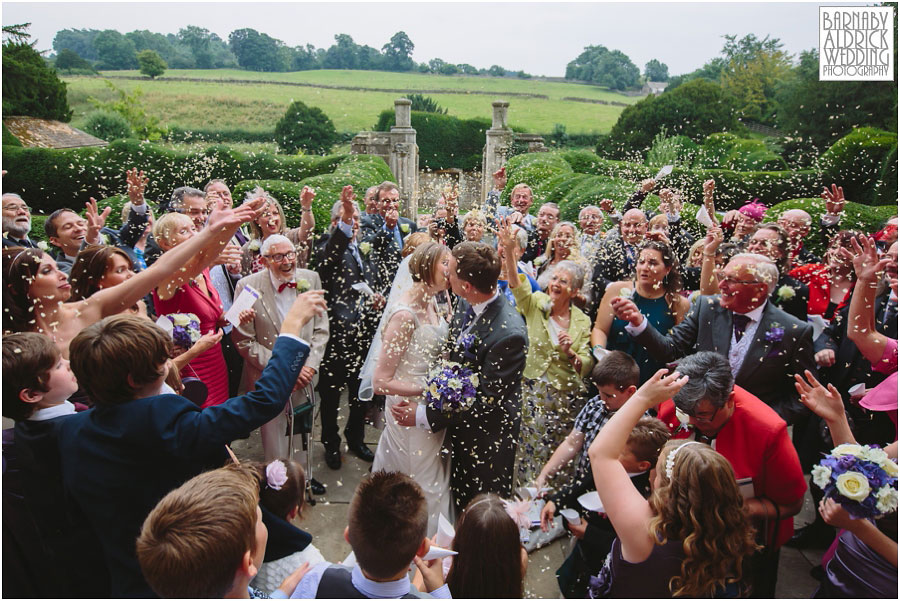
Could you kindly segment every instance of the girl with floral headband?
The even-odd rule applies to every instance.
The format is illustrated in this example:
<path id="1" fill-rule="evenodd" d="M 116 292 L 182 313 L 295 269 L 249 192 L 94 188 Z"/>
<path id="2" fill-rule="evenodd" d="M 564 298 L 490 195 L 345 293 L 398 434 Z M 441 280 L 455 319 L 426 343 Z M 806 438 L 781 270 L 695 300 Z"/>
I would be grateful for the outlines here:
<path id="1" fill-rule="evenodd" d="M 737 596 L 743 574 L 743 563 L 756 549 L 753 530 L 742 510 L 743 501 L 730 463 L 709 446 L 697 442 L 671 441 L 664 446 L 658 460 L 650 498 L 646 499 L 635 489 L 619 458 L 630 432 L 645 411 L 672 397 L 688 380 L 677 372 L 665 376 L 665 370 L 660 370 L 633 395 L 598 434 L 589 451 L 592 470 L 602 504 L 618 536 L 601 572 L 591 580 L 591 596 L 660 598 L 675 596 L 696 597 Z"/>
<path id="2" fill-rule="evenodd" d="M 275 459 L 267 464 L 257 463 L 250 464 L 257 471 L 260 487 L 259 502 L 263 515 L 263 521 L 268 530 L 268 539 L 264 561 L 251 585 L 261 590 L 275 590 L 284 579 L 306 562 L 311 567 L 326 560 L 312 542 L 312 536 L 293 525 L 292 520 L 302 518 L 306 480 L 304 470 L 300 464 L 286 459 Z"/>

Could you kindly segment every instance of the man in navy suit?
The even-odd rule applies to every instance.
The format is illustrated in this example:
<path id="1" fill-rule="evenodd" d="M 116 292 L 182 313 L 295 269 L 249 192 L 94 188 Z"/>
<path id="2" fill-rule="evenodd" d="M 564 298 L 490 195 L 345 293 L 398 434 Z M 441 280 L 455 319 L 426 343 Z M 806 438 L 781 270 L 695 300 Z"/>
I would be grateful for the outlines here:
<path id="1" fill-rule="evenodd" d="M 59 443 L 65 487 L 83 509 L 100 540 L 110 570 L 112 597 L 145 597 L 154 595 L 141 573 L 135 553 L 135 541 L 146 516 L 166 493 L 203 471 L 222 465 L 227 459 L 225 445 L 270 421 L 283 409 L 311 349 L 297 335 L 305 323 L 326 309 L 321 290 L 300 294 L 285 317 L 271 357 L 253 391 L 204 410 L 182 396 L 161 393 L 168 370 L 172 341 L 164 331 L 145 319 L 129 315 L 111 316 L 83 330 L 70 344 L 71 367 L 95 408 L 72 416 L 60 428 Z"/>

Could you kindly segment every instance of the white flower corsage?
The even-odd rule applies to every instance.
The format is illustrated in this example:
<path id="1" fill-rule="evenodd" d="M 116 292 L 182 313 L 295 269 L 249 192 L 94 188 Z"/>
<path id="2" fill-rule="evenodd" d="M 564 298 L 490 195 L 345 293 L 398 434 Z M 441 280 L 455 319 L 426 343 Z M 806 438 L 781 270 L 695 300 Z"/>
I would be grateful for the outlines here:
<path id="1" fill-rule="evenodd" d="M 541 256 L 537 257 L 532 261 L 533 267 L 537 267 L 544 263 L 546 259 L 543 255 Z"/>
<path id="2" fill-rule="evenodd" d="M 304 278 L 300 278 L 297 282 L 297 292 L 302 293 L 311 290 L 311 285 L 309 281 Z"/>
<path id="3" fill-rule="evenodd" d="M 358 247 L 360 252 L 364 255 L 368 255 L 371 250 L 371 244 L 368 242 L 361 242 L 363 243 L 359 243 Z"/>
<path id="4" fill-rule="evenodd" d="M 257 239 L 253 239 L 249 244 L 249 249 L 254 252 L 255 252 L 259 251 L 261 247 L 261 242 Z"/>
<path id="5" fill-rule="evenodd" d="M 405 234 L 409 233 L 410 229 L 410 228 L 409 224 L 404 223 L 400 223 L 400 230 Z"/>
<path id="6" fill-rule="evenodd" d="M 106 234 L 101 233 L 99 236 L 101 246 L 102 245 L 107 245 L 109 244 L 109 240 Z"/>
<path id="7" fill-rule="evenodd" d="M 681 410 L 676 407 L 675 412 L 676 418 L 680 423 L 677 432 L 685 431 L 689 431 L 694 427 L 690 422 L 690 416 Z"/>
<path id="8" fill-rule="evenodd" d="M 44 252 L 49 252 L 49 246 L 47 242 L 42 240 L 37 243 L 37 247 Z"/>
<path id="9" fill-rule="evenodd" d="M 791 299 L 796 296 L 796 291 L 791 287 L 787 285 L 784 285 L 779 288 L 777 292 L 777 296 L 780 301 L 786 301 Z"/>

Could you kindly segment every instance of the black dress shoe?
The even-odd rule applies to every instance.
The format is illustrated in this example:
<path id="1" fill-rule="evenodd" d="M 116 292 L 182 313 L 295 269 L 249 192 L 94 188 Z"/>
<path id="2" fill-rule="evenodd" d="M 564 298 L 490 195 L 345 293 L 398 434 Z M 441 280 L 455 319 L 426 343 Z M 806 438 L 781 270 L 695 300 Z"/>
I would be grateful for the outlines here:
<path id="1" fill-rule="evenodd" d="M 786 544 L 786 546 L 797 549 L 805 549 L 809 548 L 822 549 L 828 548 L 834 540 L 836 534 L 833 528 L 824 524 L 814 523 L 797 530 L 793 536 Z"/>
<path id="2" fill-rule="evenodd" d="M 313 495 L 317 495 L 318 496 L 326 494 L 326 489 L 325 485 L 314 479 L 310 479 L 310 489 Z"/>
<path id="3" fill-rule="evenodd" d="M 336 450 L 325 450 L 325 460 L 326 464 L 330 469 L 335 470 L 340 469 L 341 465 L 341 458 L 340 451 Z"/>
<path id="4" fill-rule="evenodd" d="M 348 443 L 348 449 L 355 455 L 359 458 L 365 461 L 370 462 L 374 462 L 374 454 L 364 443 L 360 443 L 352 444 Z"/>

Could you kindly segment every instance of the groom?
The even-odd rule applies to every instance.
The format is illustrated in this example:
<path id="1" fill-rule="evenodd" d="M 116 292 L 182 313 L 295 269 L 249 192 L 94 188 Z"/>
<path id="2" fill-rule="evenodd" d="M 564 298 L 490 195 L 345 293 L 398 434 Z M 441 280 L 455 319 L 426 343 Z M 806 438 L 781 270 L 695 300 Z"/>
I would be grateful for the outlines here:
<path id="1" fill-rule="evenodd" d="M 451 484 L 457 516 L 473 497 L 482 492 L 492 492 L 508 498 L 512 491 L 514 463 L 521 419 L 521 384 L 528 346 L 527 332 L 523 319 L 498 291 L 497 282 L 500 271 L 500 260 L 495 250 L 487 244 L 467 242 L 455 245 L 449 264 L 449 277 L 452 291 L 461 298 L 450 329 L 450 360 L 470 367 L 480 378 L 475 402 L 466 412 L 449 414 L 407 402 L 396 405 L 391 409 L 399 425 L 416 426 L 433 432 L 447 428 L 452 452 Z"/>

